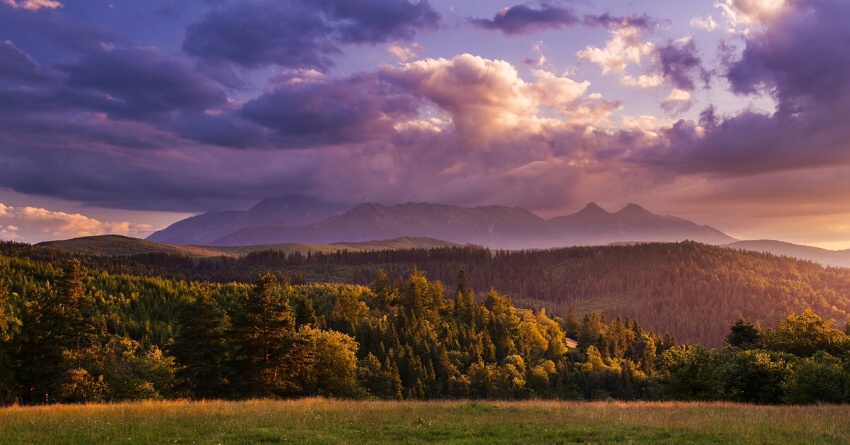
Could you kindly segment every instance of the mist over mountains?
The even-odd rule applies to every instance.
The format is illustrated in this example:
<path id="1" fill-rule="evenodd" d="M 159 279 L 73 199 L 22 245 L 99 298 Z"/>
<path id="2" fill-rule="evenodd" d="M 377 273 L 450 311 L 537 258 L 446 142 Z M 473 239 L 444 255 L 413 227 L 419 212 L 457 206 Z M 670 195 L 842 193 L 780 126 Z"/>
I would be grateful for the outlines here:
<path id="1" fill-rule="evenodd" d="M 716 229 L 671 216 L 656 215 L 636 204 L 630 204 L 616 212 L 609 212 L 592 203 L 576 213 L 545 220 L 523 208 L 491 205 L 472 208 L 432 203 L 408 203 L 389 206 L 366 202 L 350 208 L 297 195 L 265 200 L 246 211 L 211 212 L 185 219 L 149 236 L 148 240 L 162 243 L 222 246 L 242 246 L 299 242 L 323 244 L 338 242 L 357 242 L 405 237 L 429 237 L 461 244 L 474 244 L 497 249 L 525 249 L 559 247 L 574 245 L 596 245 L 617 242 L 681 241 L 686 239 L 709 244 L 727 244 L 737 240 Z"/>

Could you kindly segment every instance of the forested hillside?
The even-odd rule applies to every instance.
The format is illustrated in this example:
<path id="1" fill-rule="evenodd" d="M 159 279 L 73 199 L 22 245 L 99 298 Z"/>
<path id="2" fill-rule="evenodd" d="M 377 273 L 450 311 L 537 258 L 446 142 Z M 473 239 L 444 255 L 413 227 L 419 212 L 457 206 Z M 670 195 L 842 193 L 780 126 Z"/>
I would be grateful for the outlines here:
<path id="1" fill-rule="evenodd" d="M 18 256 L 0 255 L 0 404 L 111 401 L 171 398 L 226 399 L 316 396 L 427 399 L 439 398 L 686 399 L 774 403 L 850 402 L 850 336 L 810 310 L 781 319 L 774 330 L 741 318 L 725 327 L 724 350 L 677 344 L 674 337 L 645 330 L 637 320 L 590 312 L 580 317 L 571 311 L 563 319 L 541 310 L 517 308 L 509 295 L 494 290 L 476 295 L 465 271 L 458 268 L 450 287 L 416 269 L 394 279 L 378 268 L 368 285 L 329 283 L 293 284 L 272 274 L 259 275 L 251 283 L 188 281 L 111 272 L 87 266 L 75 258 L 52 258 L 49 262 L 25 257 L 49 254 L 27 245 L 4 245 Z M 492 274 L 509 255 L 473 249 L 442 249 L 434 251 L 385 252 L 381 255 L 430 258 L 447 267 L 462 259 Z M 579 259 L 588 257 L 629 259 L 625 245 L 609 251 L 571 251 Z M 661 252 L 701 252 L 697 244 L 646 246 Z M 140 264 L 102 257 L 86 257 L 84 261 L 132 269 Z M 278 259 L 321 268 L 333 262 L 319 263 L 312 257 Z M 274 257 L 271 253 L 253 260 L 267 266 Z M 187 265 L 184 272 L 201 270 Z M 614 270 L 619 262 L 607 259 Z"/>
<path id="2" fill-rule="evenodd" d="M 264 251 L 250 253 L 238 259 L 226 258 L 198 261 L 179 255 L 154 254 L 123 257 L 79 256 L 84 265 L 114 273 L 129 273 L 199 281 L 251 283 L 261 273 L 272 272 L 280 281 L 295 284 L 310 282 L 371 283 L 378 268 L 386 269 L 391 280 L 407 277 L 415 265 L 428 278 L 444 282 L 447 289 L 454 289 L 458 269 L 465 269 L 471 287 L 479 292 L 479 300 L 490 288 L 511 296 L 517 304 L 530 307 L 545 307 L 552 313 L 563 316 L 571 309 L 580 315 L 594 311 L 602 312 L 610 319 L 621 316 L 640 320 L 648 328 L 658 332 L 671 332 L 682 341 L 709 346 L 720 346 L 729 325 L 742 315 L 766 326 L 791 313 L 799 313 L 809 307 L 843 327 L 850 316 L 850 269 L 826 267 L 811 262 L 690 242 L 569 248 L 514 252 L 465 247 L 358 252 L 312 253 Z M 66 261 L 71 255 L 23 244 L 1 243 L 0 250 L 7 254 L 48 261 Z"/>

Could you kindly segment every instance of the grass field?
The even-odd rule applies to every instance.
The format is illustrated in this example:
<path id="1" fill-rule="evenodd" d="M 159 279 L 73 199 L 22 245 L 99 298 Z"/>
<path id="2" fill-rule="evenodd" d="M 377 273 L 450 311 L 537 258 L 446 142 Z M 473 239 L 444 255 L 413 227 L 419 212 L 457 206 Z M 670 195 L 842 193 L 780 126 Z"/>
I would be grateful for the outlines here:
<path id="1" fill-rule="evenodd" d="M 308 399 L 295 401 L 201 402 L 157 402 L 105 405 L 30 407 L 9 407 L 0 409 L 0 444 L 259 444 L 299 443 L 322 444 L 353 443 L 434 443 L 489 444 L 507 443 L 586 444 L 846 444 L 850 442 L 850 406 L 773 407 L 709 403 L 529 402 L 486 402 L 456 401 L 422 402 L 369 402 Z"/>

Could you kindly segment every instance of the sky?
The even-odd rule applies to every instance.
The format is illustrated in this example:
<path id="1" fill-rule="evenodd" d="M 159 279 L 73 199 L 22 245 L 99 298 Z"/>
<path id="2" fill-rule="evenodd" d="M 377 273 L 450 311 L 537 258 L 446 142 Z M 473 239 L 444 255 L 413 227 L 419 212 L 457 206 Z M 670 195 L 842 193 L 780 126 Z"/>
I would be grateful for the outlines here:
<path id="1" fill-rule="evenodd" d="M 606 1 L 432 0 L 152 0 L 148 1 L 0 0 L 0 239 L 30 242 L 110 233 L 142 237 L 185 217 L 208 211 L 247 209 L 261 200 L 295 193 L 342 204 L 432 202 L 466 206 L 499 205 L 524 207 L 545 218 L 574 213 L 593 201 L 611 212 L 634 202 L 652 211 L 710 225 L 740 239 L 775 239 L 833 249 L 850 249 L 850 95 L 850 2 L 843 0 L 610 0 Z"/>

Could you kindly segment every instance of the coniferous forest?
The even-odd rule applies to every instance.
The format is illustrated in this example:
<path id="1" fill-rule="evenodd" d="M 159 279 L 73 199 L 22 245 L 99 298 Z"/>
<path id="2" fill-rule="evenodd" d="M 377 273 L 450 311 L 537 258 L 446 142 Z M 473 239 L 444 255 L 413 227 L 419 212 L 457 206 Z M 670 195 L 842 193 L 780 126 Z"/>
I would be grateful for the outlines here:
<path id="1" fill-rule="evenodd" d="M 288 398 L 317 395 L 352 398 L 413 399 L 470 398 L 524 399 L 721 400 L 760 403 L 850 403 L 850 337 L 839 316 L 847 314 L 850 270 L 825 268 L 816 264 L 689 243 L 563 249 L 538 252 L 496 252 L 475 248 L 295 255 L 264 251 L 236 259 L 198 260 L 157 254 L 139 257 L 74 256 L 24 244 L 2 243 L 0 259 L 0 404 L 35 404 L 175 398 L 206 399 Z M 706 312 L 737 315 L 729 322 L 717 327 Z M 641 326 L 645 317 L 660 326 L 660 320 L 678 320 L 662 331 Z M 706 333 L 705 342 L 684 341 L 681 334 Z M 779 315 L 766 322 L 747 314 Z M 704 328 L 687 330 L 693 323 L 704 323 Z M 718 332 L 721 344 L 711 344 Z"/>

